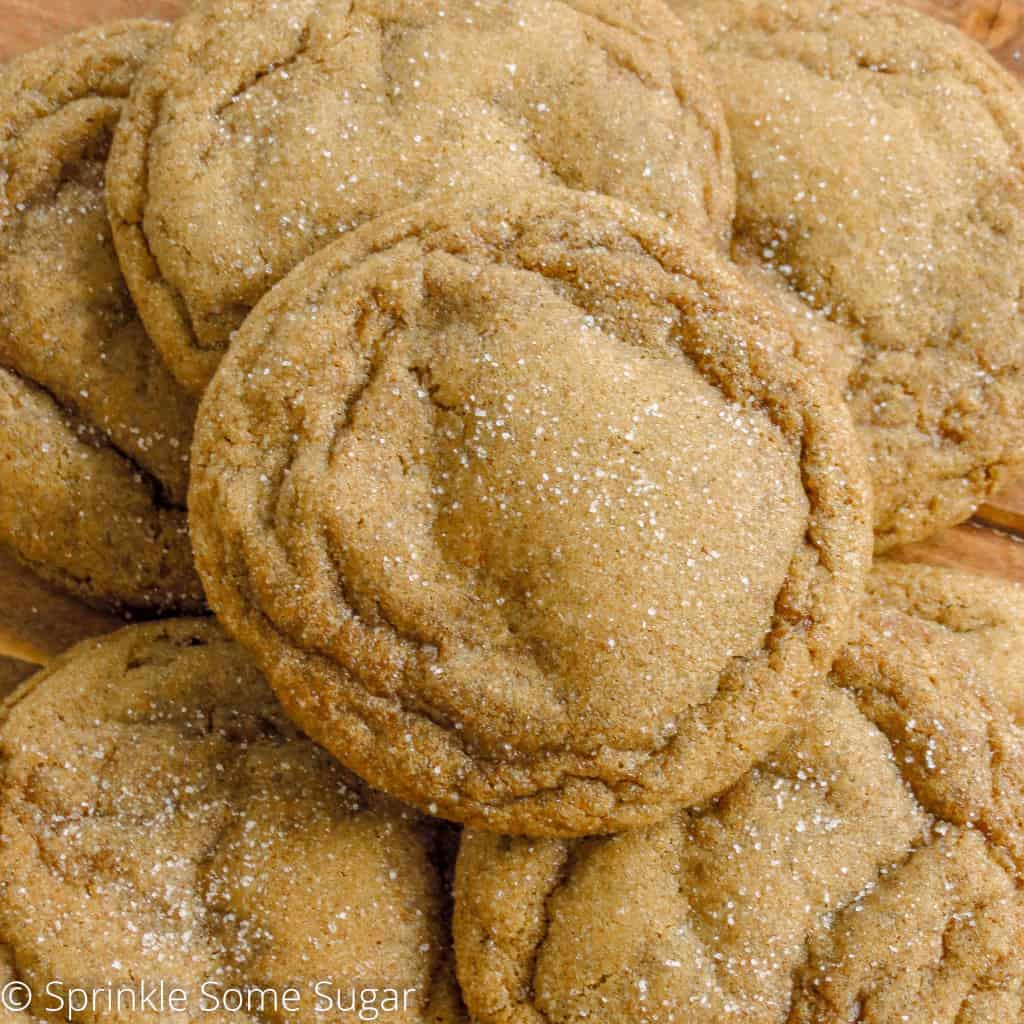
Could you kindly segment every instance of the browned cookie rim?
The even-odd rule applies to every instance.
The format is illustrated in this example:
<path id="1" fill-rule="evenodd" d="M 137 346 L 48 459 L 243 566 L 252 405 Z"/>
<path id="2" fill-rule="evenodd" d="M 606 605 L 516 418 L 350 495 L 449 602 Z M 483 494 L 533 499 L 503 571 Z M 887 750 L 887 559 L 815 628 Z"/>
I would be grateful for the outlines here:
<path id="1" fill-rule="evenodd" d="M 902 871 L 918 855 L 946 843 L 945 825 L 958 829 L 959 838 L 981 835 L 989 861 L 1016 885 L 1024 936 L 1024 788 L 1019 788 L 1008 812 L 998 788 L 991 793 L 988 806 L 960 808 L 955 781 L 948 792 L 928 792 L 930 766 L 916 767 L 912 729 L 915 712 L 927 717 L 929 709 L 941 710 L 942 695 L 931 692 L 923 699 L 912 682 L 904 692 L 898 660 L 892 669 L 893 685 L 884 684 L 890 672 L 886 660 L 898 638 L 911 643 L 948 631 L 942 624 L 916 622 L 916 617 L 888 607 L 882 599 L 871 600 L 863 610 L 857 633 L 838 658 L 835 672 L 822 688 L 846 695 L 863 721 L 882 736 L 914 803 L 928 818 L 928 831 L 912 840 L 899 860 L 876 870 L 873 885 Z M 456 873 L 455 944 L 459 978 L 468 1007 L 480 1024 L 547 1024 L 550 1018 L 536 1003 L 537 954 L 546 938 L 528 950 L 519 952 L 521 919 L 514 918 L 506 934 L 480 918 L 473 908 L 487 904 L 490 881 L 486 874 L 505 856 L 522 865 L 536 858 L 539 870 L 529 876 L 537 888 L 513 896 L 523 908 L 534 898 L 549 922 L 551 901 L 568 882 L 577 858 L 585 853 L 588 842 L 603 842 L 617 837 L 528 840 L 466 828 L 463 833 Z M 987 722 L 986 744 L 993 775 L 1006 770 L 1006 747 L 1013 749 L 1018 784 L 1024 781 L 1024 738 L 997 697 L 982 686 L 971 691 L 971 702 Z M 791 997 L 801 995 L 812 1004 L 822 996 L 817 989 L 814 949 L 805 941 L 798 969 L 786 972 L 792 980 Z M 859 903 L 870 890 L 866 888 L 843 903 L 829 903 L 820 913 L 835 918 Z M 883 725 L 889 701 L 899 708 L 896 721 Z M 486 964 L 483 978 L 469 970 L 470 954 L 474 965 Z M 698 815 L 716 804 L 712 802 L 680 813 Z M 1011 950 L 1006 958 L 1013 963 L 1017 953 Z M 828 713 L 823 702 L 816 715 Z"/>
<path id="2" fill-rule="evenodd" d="M 986 49 L 956 28 L 905 5 L 887 0 L 814 0 L 815 11 L 842 19 L 883 19 L 892 26 L 891 39 L 901 41 L 913 33 L 920 42 L 911 61 L 900 61 L 898 52 L 882 66 L 871 66 L 848 54 L 850 65 L 881 74 L 912 75 L 948 71 L 976 92 L 1011 153 L 1015 153 L 1018 173 L 1024 183 L 1024 114 L 1014 117 L 1008 112 L 1024 106 L 1024 92 L 1009 71 Z M 931 487 L 917 499 L 897 491 L 876 528 L 876 551 L 882 552 L 901 544 L 922 540 L 941 529 L 969 519 L 980 504 L 1024 473 L 1024 357 L 995 371 L 982 366 L 986 375 L 993 378 L 1012 376 L 1019 381 L 1018 417 L 990 414 L 986 421 L 1002 427 L 998 441 L 973 457 L 969 473 L 951 469 L 930 478 Z M 956 410 L 958 396 L 953 392 L 938 413 L 929 413 L 928 422 L 916 425 L 913 441 L 905 442 L 895 455 L 904 468 L 916 452 L 935 441 L 935 432 Z M 765 3 L 758 6 L 771 11 L 778 24 L 758 24 L 758 31 L 768 40 L 792 27 L 802 32 L 810 28 L 800 12 Z M 856 330 L 864 352 L 852 372 L 850 390 L 856 390 L 856 376 L 888 350 L 868 331 Z M 736 52 L 718 29 L 699 40 L 705 53 Z M 775 59 L 798 65 L 819 78 L 823 71 L 796 53 Z M 885 427 L 873 419 L 856 422 L 857 430 L 869 440 Z M 693 9 L 698 20 L 702 0 L 672 0 L 680 14 Z M 925 339 L 921 348 L 945 351 L 949 339 Z M 858 329 L 862 323 L 828 317 L 840 330 Z M 965 452 L 964 439 L 943 436 L 942 444 Z M 786 286 L 799 301 L 804 302 L 797 287 Z"/>
<path id="3" fill-rule="evenodd" d="M 453 729 L 431 719 L 430 710 L 372 694 L 325 651 L 300 638 L 305 619 L 297 608 L 262 609 L 261 565 L 257 564 L 263 531 L 273 537 L 273 521 L 231 501 L 231 481 L 260 476 L 259 458 L 236 411 L 244 406 L 250 370 L 281 317 L 312 302 L 340 274 L 372 254 L 386 251 L 406 240 L 433 234 L 434 249 L 456 248 L 459 230 L 488 235 L 487 259 L 499 261 L 520 234 L 544 221 L 547 238 L 570 249 L 580 219 L 596 218 L 598 236 L 577 242 L 581 248 L 629 244 L 660 265 L 665 294 L 680 286 L 687 300 L 717 315 L 716 299 L 747 328 L 767 334 L 786 333 L 788 325 L 761 310 L 756 298 L 712 251 L 670 232 L 661 222 L 613 200 L 549 190 L 506 200 L 421 205 L 369 224 L 312 257 L 265 298 L 240 332 L 204 400 L 196 437 L 190 511 L 198 564 L 212 602 L 230 629 L 253 651 L 290 712 L 308 732 L 376 786 L 436 814 L 502 831 L 565 835 L 604 831 L 660 819 L 677 805 L 701 800 L 733 781 L 787 731 L 803 687 L 828 670 L 859 597 L 870 554 L 869 502 L 860 454 L 838 399 L 774 346 L 727 345 L 710 352 L 707 338 L 694 340 L 687 356 L 727 398 L 756 402 L 801 456 L 801 472 L 811 511 L 806 536 L 781 591 L 765 649 L 727 668 L 716 696 L 668 741 L 647 750 L 607 751 L 600 765 L 594 754 L 555 750 L 501 761 L 475 756 Z M 414 749 L 435 744 L 464 762 L 448 793 L 420 775 Z M 745 721 L 770 722 L 769 735 L 756 750 L 745 749 Z M 623 753 L 637 758 L 640 768 L 630 771 L 619 764 Z M 517 772 L 514 786 L 497 778 L 503 767 Z M 710 766 L 711 780 L 693 780 Z M 403 734 L 414 738 L 408 745 L 393 742 Z M 544 265 L 523 268 L 543 275 Z"/>
<path id="4" fill-rule="evenodd" d="M 57 424 L 83 453 L 91 449 L 107 453 L 134 478 L 141 494 L 151 505 L 155 516 L 148 531 L 155 557 L 149 584 L 123 589 L 111 580 L 99 581 L 86 572 L 76 572 L 73 557 L 57 565 L 26 552 L 17 535 L 5 537 L 0 542 L 19 561 L 44 580 L 99 607 L 148 609 L 172 606 L 197 612 L 205 605 L 201 589 L 192 569 L 186 538 L 187 522 L 184 502 L 172 500 L 168 486 L 101 429 L 90 424 L 42 384 L 26 376 L 18 367 L 0 360 L 0 375 L 6 378 L 11 396 L 51 407 Z M 6 190 L 8 175 L 3 172 L 3 153 L 27 128 L 58 115 L 72 104 L 91 99 L 127 101 L 133 79 L 127 58 L 106 69 L 102 61 L 118 56 L 122 40 L 161 38 L 168 27 L 164 21 L 130 19 L 84 30 L 48 46 L 18 57 L 0 68 L 0 189 Z M 184 566 L 170 566 L 169 549 L 176 545 Z M 173 579 L 182 592 L 165 592 L 159 580 Z M 0 231 L 4 230 L 2 211 L 7 199 L 0 203 Z M 156 551 L 157 545 L 166 545 L 162 555 Z M 59 91 L 46 87 L 59 84 Z"/>
<path id="5" fill-rule="evenodd" d="M 128 627 L 77 643 L 26 680 L 0 702 L 0 737 L 5 731 L 10 715 L 61 676 L 73 672 L 78 664 L 88 668 L 93 659 L 114 650 L 126 669 L 144 666 L 148 655 L 167 659 L 169 652 L 196 646 L 217 647 L 227 655 L 232 651 L 245 654 L 212 617 L 177 617 Z M 321 752 L 344 786 L 351 803 L 346 808 L 353 816 L 368 812 L 408 819 L 408 827 L 418 838 L 438 878 L 441 901 L 448 917 L 451 896 L 446 876 L 451 867 L 452 850 L 446 849 L 445 823 L 433 821 L 374 789 Z M 427 987 L 429 1011 L 438 1014 L 436 1021 L 454 1024 L 465 1020 L 460 994 L 454 980 L 454 955 L 447 921 L 447 945 L 438 949 Z M 279 748 L 297 742 L 311 748 L 316 746 L 281 713 L 280 722 L 266 721 L 270 731 L 263 740 Z M 18 935 L 0 936 L 0 968 L 6 962 L 17 981 L 28 984 L 18 967 L 17 951 Z M 182 717 L 161 717 L 160 722 L 195 727 L 188 706 L 179 704 L 175 709 Z M 0 748 L 0 807 L 4 804 L 3 791 L 8 758 Z M 148 724 L 146 719 L 108 717 L 102 720 L 126 725 Z M 205 725 L 212 732 L 225 730 L 209 721 Z M 230 742 L 245 746 L 249 740 L 230 738 Z M 229 711 L 234 709 L 232 703 L 223 704 Z M 71 718 L 82 709 L 73 707 Z M 268 686 L 267 697 L 273 696 Z"/>
<path id="6" fill-rule="evenodd" d="M 116 134 L 111 157 L 112 171 L 108 199 L 115 243 L 129 287 L 147 327 L 168 364 L 183 386 L 199 396 L 206 389 L 224 354 L 224 348 L 201 345 L 183 294 L 162 272 L 147 235 L 145 223 L 150 202 L 149 169 L 153 135 L 169 85 L 161 80 L 159 72 L 172 65 L 179 76 L 203 57 L 204 32 L 186 33 L 204 14 L 215 17 L 215 3 L 209 2 L 185 18 L 152 67 L 140 74 L 124 119 L 132 128 Z M 674 65 L 673 89 L 680 100 L 693 113 L 712 143 L 717 160 L 717 187 L 706 186 L 704 199 L 712 229 L 727 231 L 735 205 L 734 173 L 729 133 L 724 129 L 724 117 L 709 117 L 709 107 L 722 114 L 716 94 L 706 78 L 692 73 L 682 82 L 684 61 L 700 59 L 695 45 L 682 27 L 666 44 L 681 51 Z M 251 69 L 228 101 L 245 92 L 255 81 L 294 62 L 305 50 L 309 22 L 298 30 L 290 53 L 265 66 Z M 560 4 L 572 6 L 588 17 L 601 19 L 583 0 L 556 0 Z M 648 35 L 650 27 L 631 23 L 630 30 Z M 656 14 L 662 0 L 643 0 Z M 667 7 L 662 11 L 667 19 L 675 19 Z"/>
<path id="7" fill-rule="evenodd" d="M 927 622 L 931 622 L 970 641 L 981 641 L 984 655 L 990 651 L 985 638 L 994 633 L 1002 642 L 994 651 L 1000 671 L 993 674 L 993 687 L 1009 708 L 1011 716 L 1024 727 L 1024 656 L 1024 606 L 1024 584 L 1005 578 L 979 574 L 961 566 L 952 567 L 884 560 L 876 563 L 868 582 L 868 591 L 875 600 Z"/>

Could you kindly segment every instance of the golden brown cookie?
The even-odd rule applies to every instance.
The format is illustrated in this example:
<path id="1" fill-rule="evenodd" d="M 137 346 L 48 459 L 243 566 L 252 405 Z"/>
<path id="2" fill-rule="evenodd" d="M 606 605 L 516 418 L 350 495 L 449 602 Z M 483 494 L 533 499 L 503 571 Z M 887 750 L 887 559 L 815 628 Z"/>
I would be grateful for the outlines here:
<path id="1" fill-rule="evenodd" d="M 726 234 L 734 207 L 733 173 L 722 113 L 690 38 L 659 0 L 252 0 L 205 0 L 177 24 L 169 45 L 141 76 L 111 161 L 111 208 L 119 254 L 143 319 L 178 379 L 198 393 L 207 385 L 232 334 L 261 296 L 305 257 L 339 234 L 431 193 L 461 194 L 490 185 L 515 193 L 540 182 L 619 196 L 690 227 Z"/>
<path id="2" fill-rule="evenodd" d="M 436 825 L 360 784 L 292 726 L 251 661 L 210 620 L 175 620 L 131 629 L 80 646 L 22 687 L 3 707 L 0 742 L 0 948 L 6 945 L 16 977 L 32 988 L 36 1015 L 66 998 L 73 987 L 123 989 L 139 994 L 141 983 L 185 990 L 191 1019 L 306 1022 L 343 1017 L 316 1015 L 317 983 L 328 982 L 328 998 L 384 1001 L 386 990 L 396 990 L 406 1011 L 379 1015 L 406 1024 L 446 1024 L 463 1019 L 451 969 L 441 862 L 442 839 Z M 293 987 L 301 994 L 293 1011 L 231 1012 L 231 993 L 248 985 L 281 1001 Z M 134 1012 L 75 1015 L 80 1020 L 186 1020 L 186 1016 Z"/>
<path id="3" fill-rule="evenodd" d="M 978 576 L 964 571 L 880 561 L 869 579 L 869 591 L 890 605 L 924 620 L 935 622 L 958 636 L 962 643 L 974 648 L 976 668 L 985 673 L 987 682 L 1004 699 L 1017 722 L 1024 726 L 1024 586 L 996 578 Z"/>
<path id="4" fill-rule="evenodd" d="M 980 502 L 1024 470 L 1024 95 L 1006 71 L 968 37 L 900 4 L 850 0 L 673 0 L 702 45 L 725 104 L 737 167 L 738 208 L 733 246 L 737 261 L 757 268 L 824 322 L 810 333 L 808 356 L 840 378 L 868 450 L 876 494 L 878 548 L 918 539 L 968 517 Z"/>
<path id="5" fill-rule="evenodd" d="M 456 872 L 455 934 L 457 966 L 468 1008 L 477 1024 L 670 1024 L 719 1024 L 730 1019 L 748 1024 L 994 1024 L 1022 1019 L 1024 997 L 1024 737 L 993 692 L 971 682 L 977 652 L 956 634 L 875 604 L 837 663 L 830 685 L 813 689 L 799 730 L 727 793 L 658 826 L 598 840 L 533 841 L 466 832 Z"/>
<path id="6" fill-rule="evenodd" d="M 97 604 L 124 609 L 200 608 L 203 596 L 192 566 L 184 510 L 194 403 L 165 369 L 138 320 L 114 252 L 105 205 L 104 175 L 111 138 L 135 74 L 166 32 L 162 24 L 134 21 L 87 31 L 14 61 L 0 71 L 0 452 L 0 542 L 48 582 Z"/>
<path id="7" fill-rule="evenodd" d="M 786 328 L 713 250 L 616 201 L 552 188 L 515 197 L 425 205 L 376 221 L 312 258 L 270 294 L 242 328 L 200 407 L 189 508 L 198 566 L 212 603 L 228 627 L 256 656 L 296 721 L 370 783 L 439 815 L 513 833 L 582 834 L 648 822 L 723 789 L 785 735 L 807 684 L 828 669 L 858 598 L 870 546 L 870 511 L 859 453 L 841 402 L 779 351 Z"/>

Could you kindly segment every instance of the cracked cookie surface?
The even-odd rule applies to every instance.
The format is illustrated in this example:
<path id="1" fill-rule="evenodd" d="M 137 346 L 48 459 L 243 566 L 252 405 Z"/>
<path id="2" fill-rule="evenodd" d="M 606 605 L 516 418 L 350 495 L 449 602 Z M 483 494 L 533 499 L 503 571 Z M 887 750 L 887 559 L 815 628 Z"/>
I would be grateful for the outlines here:
<path id="1" fill-rule="evenodd" d="M 870 459 L 877 504 L 878 548 L 918 539 L 968 517 L 982 500 L 1024 472 L 1024 98 L 1020 86 L 982 48 L 955 30 L 898 4 L 853 0 L 674 0 L 674 7 L 695 32 L 724 99 L 737 169 L 738 206 L 733 245 L 735 256 L 808 316 L 806 355 L 844 387 Z"/>
<path id="2" fill-rule="evenodd" d="M 516 839 L 466 831 L 456 870 L 455 936 L 457 967 L 468 1008 L 478 1024 L 596 1024 L 742 1021 L 746 1024 L 893 1024 L 978 1024 L 1019 1019 L 1024 1009 L 1024 888 L 1024 735 L 977 671 L 975 649 L 944 628 L 872 602 L 828 683 L 812 691 L 802 723 L 790 738 L 724 795 L 658 825 L 608 838 L 569 841 Z"/>
<path id="3" fill-rule="evenodd" d="M 786 734 L 805 685 L 828 670 L 859 597 L 870 549 L 870 511 L 859 453 L 841 403 L 779 350 L 787 324 L 760 310 L 754 294 L 716 252 L 617 202 L 555 189 L 473 203 L 427 204 L 369 225 L 318 254 L 269 294 L 240 332 L 200 406 L 189 509 L 198 566 L 217 614 L 259 660 L 289 711 L 310 734 L 371 783 L 433 813 L 503 831 L 573 835 L 655 820 L 727 786 Z"/>
<path id="4" fill-rule="evenodd" d="M 167 30 L 161 23 L 133 21 L 85 32 L 17 60 L 0 70 L 0 450 L 0 542 L 46 580 L 96 604 L 137 609 L 201 607 L 203 595 L 192 566 L 184 508 L 195 403 L 164 367 L 138 319 L 116 259 L 106 210 L 104 176 L 111 139 L 134 77 Z"/>
<path id="5" fill-rule="evenodd" d="M 252 661 L 209 620 L 172 620 L 128 629 L 79 646 L 18 690 L 0 710 L 0 968 L 32 988 L 37 1015 L 53 1000 L 46 983 L 72 987 L 166 982 L 189 992 L 190 1019 L 258 1021 L 275 1018 L 273 1012 L 200 1012 L 201 984 L 301 991 L 301 1009 L 288 1020 L 319 1021 L 310 984 L 332 980 L 339 988 L 415 990 L 389 1018 L 408 1024 L 451 1024 L 464 1018 L 452 974 L 440 827 L 357 782 L 291 724 Z M 148 1013 L 101 1013 L 80 1020 L 154 1020 Z"/>
<path id="6" fill-rule="evenodd" d="M 236 0 L 207 0 L 178 22 L 169 45 L 142 75 L 111 160 L 111 211 L 121 261 L 146 325 L 178 378 L 196 393 L 205 388 L 233 332 L 262 295 L 307 256 L 339 234 L 432 193 L 460 194 L 487 186 L 514 192 L 541 182 L 615 195 L 690 227 L 725 235 L 734 205 L 733 173 L 722 113 L 691 39 L 660 0 Z"/>
<path id="7" fill-rule="evenodd" d="M 983 666 L 993 690 L 1003 698 L 1017 722 L 1024 727 L 1024 586 L 1002 579 L 976 575 L 960 570 L 882 561 L 877 563 L 869 580 L 869 591 L 890 605 L 915 616 L 935 623 L 956 634 L 962 643 L 975 648 L 977 665 Z"/>

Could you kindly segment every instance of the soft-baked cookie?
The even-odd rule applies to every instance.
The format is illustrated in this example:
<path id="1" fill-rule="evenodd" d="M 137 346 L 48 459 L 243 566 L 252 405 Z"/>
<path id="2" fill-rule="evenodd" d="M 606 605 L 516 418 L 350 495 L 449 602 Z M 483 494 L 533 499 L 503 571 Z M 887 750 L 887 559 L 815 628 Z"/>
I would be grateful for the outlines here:
<path id="1" fill-rule="evenodd" d="M 689 36 L 660 0 L 244 0 L 205 0 L 176 25 L 169 46 L 142 74 L 115 145 L 110 176 L 111 211 L 121 262 L 146 325 L 178 379 L 198 393 L 205 387 L 234 331 L 263 294 L 302 260 L 334 237 L 375 217 L 434 193 L 462 194 L 488 185 L 514 193 L 540 182 L 619 196 L 690 227 L 726 235 L 734 207 L 733 173 L 722 112 Z"/>
<path id="2" fill-rule="evenodd" d="M 441 816 L 511 832 L 581 834 L 648 822 L 724 788 L 786 734 L 805 685 L 828 669 L 857 601 L 870 548 L 870 507 L 859 452 L 841 401 L 781 352 L 786 329 L 715 251 L 616 201 L 553 188 L 520 196 L 421 206 L 367 225 L 313 257 L 268 296 L 243 326 L 199 408 L 189 510 L 197 563 L 213 605 L 231 631 L 253 651 L 290 712 L 311 735 L 374 785 Z"/>
<path id="3" fill-rule="evenodd" d="M 315 1014 L 320 981 L 347 1006 L 352 990 L 381 1009 L 386 990 L 396 990 L 406 1011 L 379 1015 L 406 1024 L 448 1024 L 463 1018 L 450 964 L 443 858 L 447 841 L 435 824 L 363 786 L 293 727 L 251 661 L 209 620 L 174 620 L 130 629 L 81 645 L 18 690 L 0 712 L 0 969 L 5 945 L 16 975 L 35 993 L 34 1012 L 53 1006 L 52 981 L 59 995 L 77 986 L 125 988 L 138 994 L 141 982 L 181 989 L 189 995 L 189 1014 L 82 1014 L 79 1020 L 283 1020 L 309 1022 L 342 1016 Z M 208 994 L 215 1009 L 225 990 L 250 986 L 283 999 L 288 988 L 298 989 L 302 1000 L 294 1012 L 204 1012 L 202 1001 Z"/>
<path id="4" fill-rule="evenodd" d="M 980 576 L 959 570 L 884 561 L 877 564 L 869 580 L 869 591 L 888 604 L 924 620 L 935 622 L 957 635 L 963 644 L 974 648 L 977 664 L 985 666 L 992 687 L 1005 701 L 1016 720 L 1024 726 L 1024 586 L 1005 580 Z"/>
<path id="5" fill-rule="evenodd" d="M 877 604 L 866 611 L 857 635 L 838 660 L 831 685 L 815 689 L 796 734 L 727 792 L 700 808 L 678 813 L 662 825 L 601 839 L 531 841 L 466 832 L 456 872 L 455 935 L 457 967 L 469 1010 L 477 1024 L 670 1024 L 720 1024 L 731 1019 L 748 1024 L 992 1024 L 1022 1019 L 1024 997 L 1024 736 L 975 672 L 975 651 L 946 630 Z"/>
<path id="6" fill-rule="evenodd" d="M 808 357 L 840 378 L 868 450 L 876 494 L 878 548 L 913 540 L 968 517 L 980 501 L 1024 470 L 1024 99 L 1019 86 L 982 48 L 955 30 L 897 4 L 855 0 L 673 0 L 699 38 L 725 103 L 737 169 L 736 260 L 760 269 L 825 323 L 809 331 Z"/>
<path id="7" fill-rule="evenodd" d="M 0 543 L 50 583 L 100 605 L 140 609 L 201 607 L 202 592 L 192 566 L 184 511 L 194 402 L 164 367 L 138 319 L 117 262 L 106 212 L 104 174 L 112 134 L 136 73 L 167 30 L 159 23 L 133 21 L 87 31 L 0 68 L 0 453 Z"/>

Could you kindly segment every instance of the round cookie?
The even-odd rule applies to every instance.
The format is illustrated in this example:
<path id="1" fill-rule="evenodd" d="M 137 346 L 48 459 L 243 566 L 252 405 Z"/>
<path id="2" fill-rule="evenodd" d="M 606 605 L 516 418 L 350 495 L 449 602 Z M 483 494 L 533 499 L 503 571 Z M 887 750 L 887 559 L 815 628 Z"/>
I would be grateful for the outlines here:
<path id="1" fill-rule="evenodd" d="M 1019 86 L 981 47 L 960 33 L 900 4 L 846 0 L 673 0 L 700 42 L 725 104 L 737 169 L 738 208 L 734 229 L 734 257 L 775 282 L 771 286 L 814 312 L 806 346 L 808 357 L 840 378 L 868 453 L 876 493 L 878 549 L 915 540 L 968 517 L 981 501 L 1024 471 L 1024 315 L 1020 285 L 1024 277 L 1024 99 Z"/>
<path id="2" fill-rule="evenodd" d="M 320 981 L 346 1005 L 355 990 L 357 1005 L 372 988 L 380 1012 L 388 989 L 397 991 L 404 1012 L 381 1012 L 379 1017 L 411 1024 L 439 1024 L 464 1020 L 451 969 L 443 863 L 445 839 L 437 825 L 361 785 L 291 725 L 251 661 L 210 620 L 175 620 L 128 629 L 81 645 L 23 686 L 3 707 L 0 741 L 0 972 L 5 945 L 14 974 L 33 990 L 38 1017 L 54 998 L 76 987 L 140 990 L 140 982 L 185 990 L 191 1019 L 314 1022 Z M 250 987 L 283 1000 L 289 987 L 301 993 L 295 1013 L 218 1010 L 228 991 Z M 122 1015 L 102 1011 L 87 1019 L 128 1021 L 157 1019 L 139 1008 Z"/>
<path id="3" fill-rule="evenodd" d="M 253 651 L 291 714 L 319 742 L 374 785 L 436 814 L 500 831 L 574 836 L 648 822 L 726 787 L 786 734 L 809 681 L 828 670 L 859 597 L 870 551 L 870 504 L 857 445 L 840 401 L 780 351 L 786 330 L 714 251 L 617 201 L 554 189 L 513 197 L 424 205 L 370 224 L 314 256 L 269 295 L 244 325 L 200 406 L 189 509 L 197 563 L 213 605 L 231 632 Z"/>
<path id="4" fill-rule="evenodd" d="M 167 31 L 162 24 L 134 20 L 84 32 L 12 62 L 0 71 L 0 451 L 0 543 L 50 583 L 99 605 L 143 610 L 202 607 L 202 592 L 192 565 L 184 508 L 195 403 L 164 367 L 138 319 L 117 262 L 106 212 L 104 174 L 111 138 L 135 74 Z"/>
<path id="5" fill-rule="evenodd" d="M 456 870 L 454 927 L 458 973 L 468 1008 L 476 1024 L 620 1024 L 718 1023 L 786 1024 L 983 1024 L 1020 1019 L 1024 1006 L 1024 737 L 991 691 L 969 684 L 975 652 L 942 628 L 878 605 L 865 612 L 859 632 L 837 663 L 833 683 L 814 690 L 801 726 L 789 740 L 721 797 L 652 827 L 601 839 L 532 841 L 466 831 Z"/>
<path id="6" fill-rule="evenodd" d="M 984 668 L 992 688 L 1003 698 L 1017 722 L 1024 726 L 1024 586 L 1005 580 L 974 575 L 960 570 L 939 568 L 927 565 L 879 562 L 869 580 L 869 590 L 879 599 L 916 617 L 936 623 L 956 634 L 962 643 L 974 648 L 976 665 Z"/>
<path id="7" fill-rule="evenodd" d="M 177 23 L 169 45 L 141 76 L 111 160 L 110 201 L 118 252 L 145 323 L 178 379 L 198 394 L 207 385 L 232 334 L 261 296 L 307 256 L 341 233 L 433 193 L 460 195 L 489 185 L 513 193 L 542 182 L 618 196 L 691 228 L 726 236 L 734 204 L 733 172 L 722 111 L 688 34 L 659 0 L 263 0 L 206 0 Z"/>

